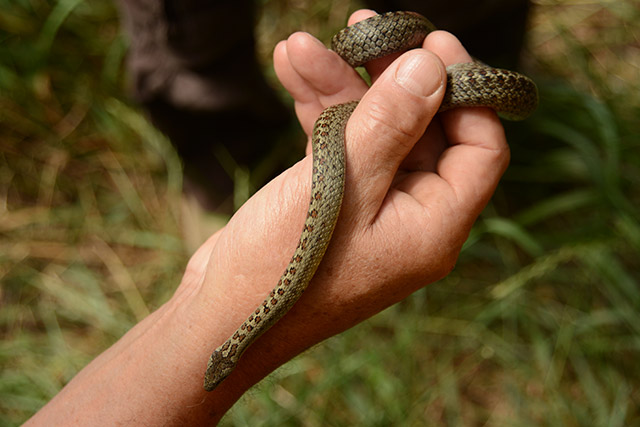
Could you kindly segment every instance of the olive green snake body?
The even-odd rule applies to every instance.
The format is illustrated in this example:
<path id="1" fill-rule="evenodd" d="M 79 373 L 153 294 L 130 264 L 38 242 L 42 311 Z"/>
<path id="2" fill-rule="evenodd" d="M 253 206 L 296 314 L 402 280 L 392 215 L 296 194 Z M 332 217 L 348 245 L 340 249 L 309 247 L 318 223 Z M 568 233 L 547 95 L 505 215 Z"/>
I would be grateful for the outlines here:
<path id="1" fill-rule="evenodd" d="M 344 188 L 345 167 L 344 132 L 347 121 L 357 105 L 357 100 L 348 103 L 331 106 L 322 112 L 314 126 L 312 140 L 313 162 L 311 196 L 307 215 L 299 242 L 289 263 L 276 286 L 267 297 L 229 338 L 213 352 L 207 365 L 204 382 L 205 390 L 210 391 L 216 388 L 234 369 L 244 351 L 263 333 L 279 320 L 294 305 L 306 288 L 316 271 L 330 241 L 341 207 Z M 537 107 L 537 88 L 530 79 L 513 71 L 497 69 L 475 62 L 464 64 L 457 64 L 447 67 L 447 89 L 439 112 L 462 106 L 484 106 L 493 108 L 505 118 L 519 120 L 528 116 Z M 332 49 L 351 65 L 355 67 L 388 54 L 420 46 L 427 35 L 436 28 L 425 18 L 413 12 L 392 12 L 370 18 L 342 30 L 332 39 Z"/>

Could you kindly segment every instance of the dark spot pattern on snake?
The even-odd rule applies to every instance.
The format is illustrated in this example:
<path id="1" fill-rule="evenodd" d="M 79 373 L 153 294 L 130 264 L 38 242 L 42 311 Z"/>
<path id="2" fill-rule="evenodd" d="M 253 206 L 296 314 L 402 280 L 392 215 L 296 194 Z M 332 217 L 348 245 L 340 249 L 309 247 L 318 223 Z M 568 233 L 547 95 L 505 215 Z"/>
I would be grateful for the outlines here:
<path id="1" fill-rule="evenodd" d="M 234 334 L 211 354 L 205 375 L 204 388 L 208 391 L 215 389 L 233 370 L 242 354 L 252 342 L 282 317 L 300 297 L 313 276 L 325 252 L 336 224 L 344 190 L 344 130 L 349 117 L 358 104 L 354 101 L 329 107 L 322 112 L 315 123 L 312 134 L 313 164 L 312 171 L 313 175 L 307 219 L 290 263 L 296 263 L 296 267 L 287 266 L 278 284 L 253 315 L 246 320 Z M 515 72 L 496 69 L 477 63 L 451 65 L 447 67 L 447 86 L 439 112 L 462 106 L 483 106 L 497 109 L 504 118 L 522 119 L 535 110 L 538 100 L 536 85 L 529 79 Z M 360 22 L 336 34 L 332 41 L 332 49 L 351 65 L 355 67 L 398 50 L 419 47 L 427 34 L 436 28 L 425 18 L 412 12 L 396 12 L 376 16 Z"/>

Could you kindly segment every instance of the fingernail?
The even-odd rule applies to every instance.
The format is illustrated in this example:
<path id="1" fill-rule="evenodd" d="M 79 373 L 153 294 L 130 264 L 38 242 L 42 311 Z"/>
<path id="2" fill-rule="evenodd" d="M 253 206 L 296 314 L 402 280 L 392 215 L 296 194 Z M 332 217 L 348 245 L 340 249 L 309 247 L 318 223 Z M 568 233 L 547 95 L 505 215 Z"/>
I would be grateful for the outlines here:
<path id="1" fill-rule="evenodd" d="M 399 66 L 396 71 L 395 79 L 397 83 L 410 92 L 419 96 L 429 96 L 436 92 L 443 84 L 442 68 L 433 54 L 426 52 L 417 52 L 408 56 Z"/>

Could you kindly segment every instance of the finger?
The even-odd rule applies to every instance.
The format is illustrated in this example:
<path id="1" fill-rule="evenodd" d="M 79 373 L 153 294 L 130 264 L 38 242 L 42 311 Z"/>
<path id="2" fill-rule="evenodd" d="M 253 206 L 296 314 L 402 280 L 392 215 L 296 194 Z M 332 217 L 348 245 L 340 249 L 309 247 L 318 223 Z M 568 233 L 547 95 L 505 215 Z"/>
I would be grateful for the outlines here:
<path id="1" fill-rule="evenodd" d="M 378 13 L 373 10 L 369 9 L 360 9 L 351 14 L 351 15 L 348 20 L 347 25 L 350 26 L 365 19 L 369 18 L 377 14 Z"/>
<path id="2" fill-rule="evenodd" d="M 329 50 L 319 41 L 307 33 L 299 33 L 292 34 L 287 41 L 278 44 L 274 52 L 274 66 L 279 79 L 295 100 L 296 112 L 303 128 L 307 134 L 311 133 L 315 121 L 319 114 L 328 106 L 343 102 L 360 99 L 367 88 L 356 72 L 343 61 L 333 52 Z"/>
<path id="3" fill-rule="evenodd" d="M 373 220 L 388 190 L 400 164 L 423 134 L 440 105 L 446 83 L 444 67 L 439 58 L 429 51 L 420 49 L 408 52 L 391 65 L 365 95 L 349 121 L 346 131 L 347 165 L 347 185 L 345 199 L 366 219 Z"/>
<path id="4" fill-rule="evenodd" d="M 449 147 L 449 143 L 442 127 L 439 118 L 443 115 L 438 115 L 436 120 L 434 120 L 424 136 L 416 145 L 412 151 L 401 165 L 401 169 L 408 172 L 415 171 L 423 171 L 435 172 L 440 158 L 445 149 Z M 437 31 L 423 40 L 423 48 L 430 50 L 437 54 L 443 61 L 445 65 L 450 65 L 456 63 L 464 63 L 474 61 L 459 42 L 453 42 L 455 37 L 445 32 Z M 419 186 L 414 188 L 423 188 Z"/>
<path id="5" fill-rule="evenodd" d="M 503 128 L 497 116 L 490 108 L 459 108 L 440 114 L 441 125 L 449 146 L 442 154 L 437 167 L 437 172 L 452 188 L 456 195 L 458 202 L 468 207 L 473 207 L 470 211 L 475 216 L 484 207 L 494 191 L 509 162 L 509 151 Z M 468 62 L 472 60 L 457 39 L 449 33 L 438 31 L 429 35 L 423 45 L 437 54 L 448 65 L 455 63 Z"/>
<path id="6" fill-rule="evenodd" d="M 273 56 L 274 64 L 274 68 L 276 75 L 285 89 L 290 93 L 296 102 L 310 102 L 316 99 L 311 95 L 307 89 L 307 83 L 295 70 L 289 61 L 288 40 L 282 40 L 275 47 Z"/>

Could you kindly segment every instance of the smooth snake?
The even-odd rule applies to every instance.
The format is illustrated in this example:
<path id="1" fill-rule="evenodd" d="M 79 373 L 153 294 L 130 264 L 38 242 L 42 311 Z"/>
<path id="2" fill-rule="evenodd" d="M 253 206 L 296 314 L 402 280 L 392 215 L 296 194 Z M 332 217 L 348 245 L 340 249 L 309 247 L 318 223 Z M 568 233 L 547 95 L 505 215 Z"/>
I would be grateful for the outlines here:
<path id="1" fill-rule="evenodd" d="M 308 212 L 299 242 L 289 263 L 277 284 L 264 301 L 223 344 L 214 350 L 207 365 L 204 382 L 205 390 L 210 391 L 216 388 L 233 370 L 244 351 L 263 333 L 279 320 L 297 301 L 313 277 L 330 241 L 341 207 L 344 188 L 345 167 L 344 132 L 348 119 L 359 102 L 354 101 L 343 104 L 334 105 L 324 110 L 315 123 L 312 138 L 313 164 L 311 194 Z M 458 107 L 481 106 L 494 108 L 504 119 L 523 120 L 536 109 L 538 99 L 536 86 L 529 78 L 513 71 L 492 68 L 478 62 L 451 65 L 447 67 L 447 88 L 439 112 Z M 332 40 L 332 49 L 354 68 L 371 60 L 385 56 L 391 53 L 421 46 L 424 38 L 436 28 L 425 18 L 413 12 L 391 12 L 361 21 L 340 31 Z"/>

